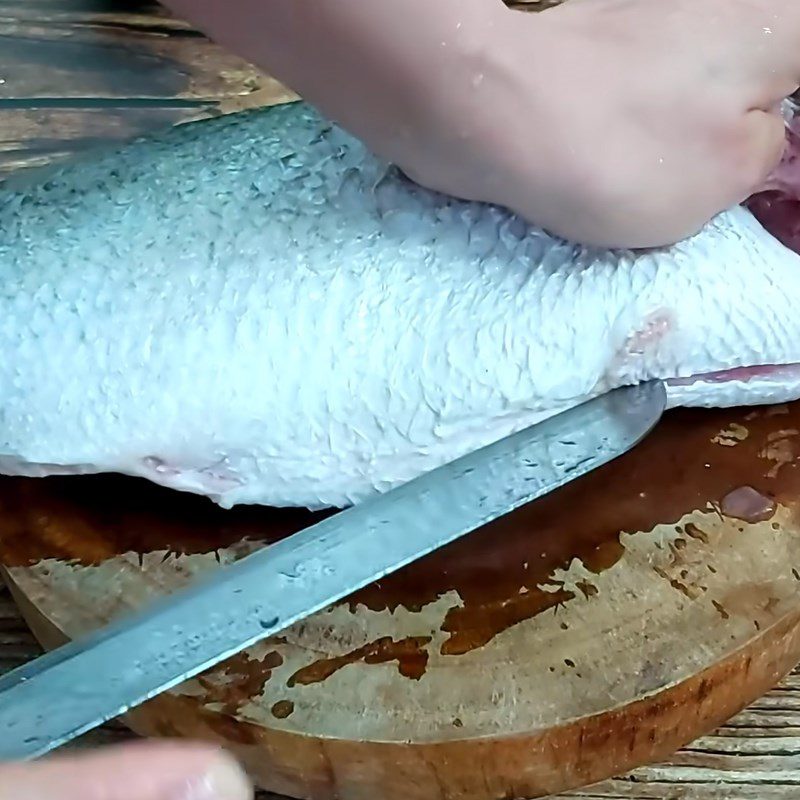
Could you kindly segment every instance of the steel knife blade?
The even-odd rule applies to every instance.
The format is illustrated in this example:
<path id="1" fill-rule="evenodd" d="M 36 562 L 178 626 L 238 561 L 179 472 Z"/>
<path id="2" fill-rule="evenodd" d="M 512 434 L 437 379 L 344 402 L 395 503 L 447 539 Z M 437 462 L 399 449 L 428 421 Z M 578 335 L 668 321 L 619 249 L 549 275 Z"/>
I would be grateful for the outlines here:
<path id="1" fill-rule="evenodd" d="M 653 429 L 666 408 L 666 393 L 662 382 L 651 382 L 610 392 L 429 472 L 397 488 L 339 512 L 287 538 L 220 569 L 190 586 L 0 677 L 0 760 L 21 760 L 39 757 L 164 691 L 208 669 L 227 658 L 480 527 L 576 479 L 627 452 Z"/>

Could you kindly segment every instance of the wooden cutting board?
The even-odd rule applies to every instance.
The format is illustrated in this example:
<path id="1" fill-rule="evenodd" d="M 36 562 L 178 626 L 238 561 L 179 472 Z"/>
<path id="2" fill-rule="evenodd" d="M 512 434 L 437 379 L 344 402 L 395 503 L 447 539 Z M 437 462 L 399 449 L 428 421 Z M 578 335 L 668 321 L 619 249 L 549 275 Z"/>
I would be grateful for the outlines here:
<path id="1" fill-rule="evenodd" d="M 673 411 L 639 448 L 611 465 L 425 559 L 141 707 L 125 719 L 134 730 L 146 735 L 203 737 L 223 743 L 241 757 L 262 787 L 282 794 L 322 800 L 493 800 L 536 797 L 584 785 L 664 757 L 724 721 L 775 684 L 800 660 L 800 469 L 800 403 L 765 410 Z M 7 565 L 6 578 L 38 638 L 48 647 L 88 630 L 311 522 L 312 514 L 250 508 L 224 512 L 200 498 L 177 494 L 133 480 L 105 477 L 0 481 L 0 558 Z"/>

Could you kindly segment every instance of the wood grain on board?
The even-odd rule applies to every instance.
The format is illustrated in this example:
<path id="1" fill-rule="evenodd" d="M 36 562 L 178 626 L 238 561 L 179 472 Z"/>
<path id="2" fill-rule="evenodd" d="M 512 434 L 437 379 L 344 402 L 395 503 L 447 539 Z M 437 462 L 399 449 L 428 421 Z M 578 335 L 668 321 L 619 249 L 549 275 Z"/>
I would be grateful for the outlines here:
<path id="1" fill-rule="evenodd" d="M 800 403 L 762 410 L 672 411 L 651 436 L 626 456 L 317 614 L 133 711 L 125 720 L 138 733 L 203 738 L 221 743 L 239 756 L 262 787 L 285 795 L 326 800 L 379 796 L 385 800 L 491 800 L 536 797 L 585 786 L 643 764 L 653 764 L 720 725 L 775 686 L 800 660 Z M 0 558 L 24 616 L 48 648 L 96 628 L 120 614 L 307 525 L 317 517 L 307 512 L 246 507 L 224 512 L 203 499 L 132 480 L 108 477 L 37 480 L 0 479 Z M 692 745 L 677 761 L 704 789 L 713 776 Z M 643 772 L 656 787 L 668 770 L 652 766 Z M 720 764 L 739 757 L 718 744 Z"/>
<path id="2" fill-rule="evenodd" d="M 800 794 L 800 671 L 795 671 L 775 689 L 713 733 L 694 742 L 665 763 L 641 769 L 591 788 L 560 796 L 574 800 L 795 800 Z M 6 591 L 0 585 L 0 674 L 32 659 L 42 651 Z M 119 723 L 113 723 L 71 745 L 75 749 L 116 744 L 133 739 L 131 733 Z M 278 800 L 277 796 L 262 793 L 257 800 Z"/>
<path id="3" fill-rule="evenodd" d="M 591 788 L 561 796 L 575 800 L 730 800 L 793 800 L 800 794 L 800 672 L 795 672 L 778 687 L 714 733 L 697 741 L 666 763 L 640 770 Z M 0 674 L 35 658 L 42 651 L 8 594 L 0 584 Z M 117 744 L 134 738 L 122 724 L 115 723 L 82 738 L 70 747 L 76 749 Z M 278 800 L 277 796 L 262 792 L 257 800 Z"/>

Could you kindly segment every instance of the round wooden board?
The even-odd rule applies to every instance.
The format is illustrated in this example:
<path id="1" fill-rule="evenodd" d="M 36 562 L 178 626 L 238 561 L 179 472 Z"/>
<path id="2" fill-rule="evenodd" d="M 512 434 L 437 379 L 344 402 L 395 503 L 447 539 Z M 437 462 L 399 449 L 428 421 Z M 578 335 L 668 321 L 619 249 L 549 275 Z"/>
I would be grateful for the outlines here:
<path id="1" fill-rule="evenodd" d="M 313 800 L 493 800 L 536 797 L 591 783 L 661 758 L 724 721 L 771 687 L 800 660 L 800 404 L 764 409 L 672 412 L 645 442 L 625 458 L 490 526 L 138 708 L 125 719 L 139 734 L 206 738 L 221 742 L 239 755 L 263 789 Z M 47 648 L 92 629 L 119 614 L 309 523 L 312 514 L 248 507 L 225 513 L 203 499 L 177 494 L 133 480 L 103 477 L 0 481 L 0 553 L 10 585 L 31 627 Z"/>

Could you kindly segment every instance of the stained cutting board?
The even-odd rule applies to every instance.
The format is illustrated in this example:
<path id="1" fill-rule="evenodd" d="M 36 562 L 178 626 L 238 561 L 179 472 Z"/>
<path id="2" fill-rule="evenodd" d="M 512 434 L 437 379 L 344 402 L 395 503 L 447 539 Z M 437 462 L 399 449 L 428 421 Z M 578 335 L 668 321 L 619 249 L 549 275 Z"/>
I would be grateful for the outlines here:
<path id="1" fill-rule="evenodd" d="M 289 796 L 327 800 L 493 800 L 536 797 L 587 784 L 661 758 L 722 722 L 769 689 L 800 660 L 800 460 L 800 404 L 757 410 L 672 412 L 641 447 L 607 467 L 484 529 L 137 709 L 125 720 L 139 734 L 209 738 L 224 743 L 240 756 L 263 787 Z M 0 554 L 12 589 L 35 633 L 47 647 L 96 627 L 119 613 L 308 524 L 311 514 L 263 509 L 216 510 L 209 502 L 118 477 L 0 481 Z"/>

